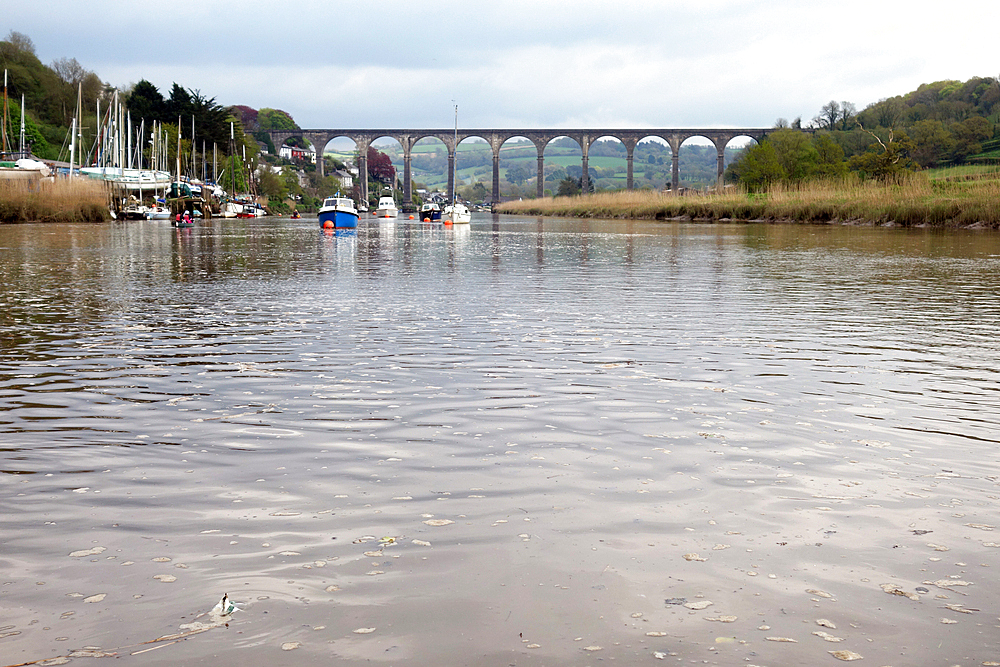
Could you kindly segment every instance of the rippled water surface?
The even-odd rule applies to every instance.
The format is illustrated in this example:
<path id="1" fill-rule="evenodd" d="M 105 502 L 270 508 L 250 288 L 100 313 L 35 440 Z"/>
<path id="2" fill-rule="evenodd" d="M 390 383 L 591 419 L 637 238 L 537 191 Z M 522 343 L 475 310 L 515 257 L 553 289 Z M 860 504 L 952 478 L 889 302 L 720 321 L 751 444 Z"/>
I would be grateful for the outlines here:
<path id="1" fill-rule="evenodd" d="M 484 217 L 463 228 L 364 221 L 355 234 L 320 234 L 314 220 L 214 221 L 179 231 L 160 223 L 0 226 L 0 664 L 115 652 L 120 664 L 290 665 L 329 664 L 495 665 L 680 664 L 756 665 L 837 664 L 833 651 L 851 651 L 872 665 L 978 665 L 1000 661 L 1000 382 L 1000 237 L 990 233 L 754 225 L 714 226 Z M 225 592 L 241 606 L 226 625 L 194 626 Z"/>

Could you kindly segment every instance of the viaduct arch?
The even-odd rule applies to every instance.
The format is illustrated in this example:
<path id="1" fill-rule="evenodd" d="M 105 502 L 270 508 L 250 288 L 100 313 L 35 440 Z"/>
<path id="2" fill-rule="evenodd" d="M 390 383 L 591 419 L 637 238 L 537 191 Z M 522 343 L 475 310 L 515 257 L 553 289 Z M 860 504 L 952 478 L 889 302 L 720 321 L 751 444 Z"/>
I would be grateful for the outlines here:
<path id="1" fill-rule="evenodd" d="M 322 129 L 274 130 L 268 131 L 272 140 L 277 146 L 293 137 L 305 138 L 316 148 L 319 158 L 329 142 L 342 136 L 355 141 L 359 154 L 359 175 L 362 199 L 368 199 L 367 150 L 375 140 L 384 137 L 395 139 L 402 147 L 404 159 L 403 180 L 404 202 L 412 202 L 411 154 L 414 143 L 423 138 L 437 138 L 447 147 L 449 171 L 448 196 L 453 200 L 455 191 L 454 173 L 457 145 L 467 138 L 481 138 L 491 146 L 493 160 L 492 195 L 494 203 L 500 200 L 500 148 L 508 139 L 525 137 L 535 145 L 537 153 L 537 196 L 542 198 L 544 191 L 544 148 L 554 139 L 561 137 L 573 138 L 582 149 L 582 184 L 585 192 L 589 187 L 588 156 L 590 146 L 599 139 L 610 137 L 620 140 L 626 148 L 627 170 L 627 189 L 633 189 L 633 155 L 638 142 L 648 138 L 659 138 L 670 146 L 672 154 L 672 190 L 679 188 L 679 151 L 682 144 L 690 138 L 699 137 L 707 139 L 713 143 L 717 151 L 717 183 L 722 184 L 725 148 L 733 138 L 744 136 L 760 141 L 774 128 L 744 128 L 676 129 L 661 128 L 657 129 L 483 129 L 458 130 L 406 129 Z M 322 177 L 324 168 L 322 159 L 317 159 L 317 165 Z"/>

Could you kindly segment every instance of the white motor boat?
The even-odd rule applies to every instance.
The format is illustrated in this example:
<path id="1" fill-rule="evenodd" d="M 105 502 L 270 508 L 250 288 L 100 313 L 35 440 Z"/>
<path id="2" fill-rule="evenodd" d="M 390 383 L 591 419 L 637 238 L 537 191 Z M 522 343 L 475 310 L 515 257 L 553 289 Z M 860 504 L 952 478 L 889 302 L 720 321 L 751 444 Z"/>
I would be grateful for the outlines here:
<path id="1" fill-rule="evenodd" d="M 164 206 L 156 205 L 157 206 L 147 207 L 146 214 L 146 219 L 151 220 L 168 220 L 170 217 L 170 210 Z"/>
<path id="2" fill-rule="evenodd" d="M 384 196 L 379 198 L 378 206 L 375 213 L 375 218 L 396 218 L 398 215 L 398 209 L 395 204 L 394 200 L 392 196 Z"/>

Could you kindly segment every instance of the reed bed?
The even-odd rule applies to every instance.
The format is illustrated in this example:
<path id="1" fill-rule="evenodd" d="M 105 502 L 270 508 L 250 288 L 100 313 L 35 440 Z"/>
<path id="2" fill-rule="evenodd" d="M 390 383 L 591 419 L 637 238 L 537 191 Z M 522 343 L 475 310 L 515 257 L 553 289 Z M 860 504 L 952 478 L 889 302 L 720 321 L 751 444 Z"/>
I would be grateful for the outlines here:
<path id="1" fill-rule="evenodd" d="M 110 219 L 107 191 L 102 183 L 80 179 L 30 182 L 17 180 L 0 180 L 0 223 L 39 222 L 69 223 L 74 222 L 103 222 Z"/>
<path id="2" fill-rule="evenodd" d="M 798 186 L 776 185 L 762 193 L 749 193 L 738 188 L 728 188 L 721 194 L 687 194 L 683 196 L 651 191 L 624 191 L 572 197 L 547 198 L 503 203 L 500 212 L 533 215 L 621 219 L 684 219 L 714 221 L 753 221 L 955 227 L 977 226 L 1000 228 L 1000 178 L 963 181 L 932 181 L 920 173 L 894 183 L 862 181 L 850 177 L 844 180 L 812 182 Z"/>

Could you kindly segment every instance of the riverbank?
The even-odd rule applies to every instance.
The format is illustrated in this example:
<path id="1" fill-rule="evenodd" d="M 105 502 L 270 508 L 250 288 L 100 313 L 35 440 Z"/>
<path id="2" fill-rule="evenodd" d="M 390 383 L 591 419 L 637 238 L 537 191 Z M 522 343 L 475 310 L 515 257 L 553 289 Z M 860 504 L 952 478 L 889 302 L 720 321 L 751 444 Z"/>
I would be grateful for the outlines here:
<path id="1" fill-rule="evenodd" d="M 24 181 L 14 181 L 0 180 L 0 223 L 45 222 L 67 223 L 72 222 L 102 222 L 110 220 L 106 191 L 102 184 L 94 181 L 75 179 L 39 183 L 29 188 Z"/>
<path id="2" fill-rule="evenodd" d="M 716 221 L 758 221 L 948 227 L 977 227 L 1000 228 L 1000 179 L 958 180 L 931 180 L 920 173 L 897 185 L 853 180 L 809 183 L 798 187 L 775 186 L 763 193 L 749 193 L 734 187 L 721 194 L 698 194 L 677 196 L 667 193 L 644 191 L 601 193 L 583 196 L 547 198 L 503 203 L 499 210 L 503 213 L 531 215 L 623 219 L 678 219 Z"/>

